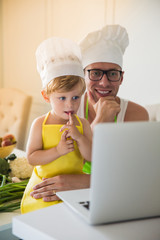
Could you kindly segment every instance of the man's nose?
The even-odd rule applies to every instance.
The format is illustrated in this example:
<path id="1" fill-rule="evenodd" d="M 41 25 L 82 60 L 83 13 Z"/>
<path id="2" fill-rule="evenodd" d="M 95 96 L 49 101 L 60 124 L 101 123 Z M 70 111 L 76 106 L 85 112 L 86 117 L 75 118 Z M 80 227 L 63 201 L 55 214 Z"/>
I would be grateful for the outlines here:
<path id="1" fill-rule="evenodd" d="M 106 73 L 105 72 L 102 78 L 99 82 L 99 85 L 104 86 L 104 87 L 108 85 L 109 83 L 110 85 L 110 81 L 109 81 Z"/>

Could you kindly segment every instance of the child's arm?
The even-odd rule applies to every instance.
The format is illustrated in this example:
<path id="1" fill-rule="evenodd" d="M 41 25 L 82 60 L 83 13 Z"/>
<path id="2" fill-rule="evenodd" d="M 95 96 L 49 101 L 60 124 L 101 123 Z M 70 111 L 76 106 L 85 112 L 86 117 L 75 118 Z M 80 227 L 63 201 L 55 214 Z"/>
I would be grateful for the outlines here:
<path id="1" fill-rule="evenodd" d="M 44 115 L 43 117 L 37 118 L 32 124 L 28 140 L 27 147 L 27 158 L 30 164 L 34 166 L 39 165 L 43 165 L 49 163 L 53 161 L 59 157 L 68 153 L 74 150 L 73 140 L 66 140 L 66 136 L 68 132 L 66 130 L 62 135 L 61 140 L 57 146 L 58 147 L 55 147 L 45 150 L 42 149 L 42 124 L 44 119 Z"/>
<path id="2" fill-rule="evenodd" d="M 77 144 L 81 153 L 85 160 L 90 161 L 91 161 L 91 156 L 92 138 L 92 133 L 91 128 L 89 122 L 85 119 L 81 119 L 83 126 L 83 135 L 80 133 L 74 124 L 73 121 L 71 114 L 69 116 L 69 122 L 61 128 L 61 132 L 62 131 L 67 128 L 68 133 L 67 133 L 66 137 L 70 137 L 77 142 Z"/>

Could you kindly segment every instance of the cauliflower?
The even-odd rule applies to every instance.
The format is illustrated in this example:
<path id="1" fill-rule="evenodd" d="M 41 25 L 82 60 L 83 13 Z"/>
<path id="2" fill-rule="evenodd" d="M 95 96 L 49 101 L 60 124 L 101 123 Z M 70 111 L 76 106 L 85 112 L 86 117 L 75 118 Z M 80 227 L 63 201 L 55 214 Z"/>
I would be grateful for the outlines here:
<path id="1" fill-rule="evenodd" d="M 25 157 L 18 157 L 12 161 L 9 162 L 10 167 L 11 171 L 10 173 L 10 177 L 16 177 L 21 179 L 25 179 L 31 177 L 31 175 L 33 170 L 33 166 L 30 165 Z"/>

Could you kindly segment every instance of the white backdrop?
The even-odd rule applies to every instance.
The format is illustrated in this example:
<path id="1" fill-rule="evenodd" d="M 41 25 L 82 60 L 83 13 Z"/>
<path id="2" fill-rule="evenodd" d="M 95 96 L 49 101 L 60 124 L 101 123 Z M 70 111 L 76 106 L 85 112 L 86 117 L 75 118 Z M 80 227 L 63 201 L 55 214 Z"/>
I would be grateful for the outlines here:
<path id="1" fill-rule="evenodd" d="M 96 30 L 106 24 L 120 24 L 127 28 L 129 35 L 130 43 L 124 55 L 124 71 L 125 69 L 124 81 L 119 92 L 119 96 L 136 102 L 145 106 L 149 104 L 160 103 L 160 96 L 159 92 L 160 86 L 160 76 L 159 72 L 160 68 L 160 29 L 159 25 L 160 19 L 160 0 L 0 0 L 0 87 L 14 87 L 22 90 L 33 96 L 33 102 L 28 127 L 29 130 L 32 120 L 38 116 L 43 114 L 48 111 L 49 105 L 44 102 L 41 96 L 41 82 L 36 69 L 35 50 L 42 40 L 54 35 L 56 36 L 65 37 L 78 41 L 90 31 Z"/>
<path id="2" fill-rule="evenodd" d="M 130 43 L 125 53 L 124 58 L 124 67 L 125 73 L 123 85 L 121 87 L 119 92 L 119 96 L 132 100 L 143 105 L 158 103 L 160 103 L 160 23 L 160 0 L 116 0 L 115 9 L 115 23 L 121 24 L 126 27 L 129 34 Z"/>

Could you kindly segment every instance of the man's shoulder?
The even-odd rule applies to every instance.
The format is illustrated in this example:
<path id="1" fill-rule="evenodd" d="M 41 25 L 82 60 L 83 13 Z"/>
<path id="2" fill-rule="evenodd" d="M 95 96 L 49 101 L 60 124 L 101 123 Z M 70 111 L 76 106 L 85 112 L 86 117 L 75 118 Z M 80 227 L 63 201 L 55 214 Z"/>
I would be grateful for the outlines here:
<path id="1" fill-rule="evenodd" d="M 147 110 L 142 106 L 134 102 L 130 101 L 128 101 L 128 104 L 126 113 L 125 117 L 125 121 L 145 121 L 149 120 L 149 116 Z"/>

